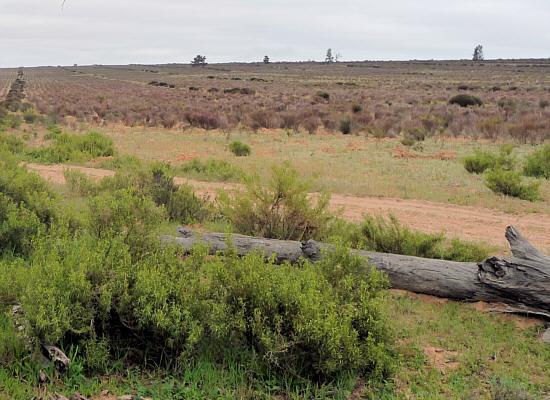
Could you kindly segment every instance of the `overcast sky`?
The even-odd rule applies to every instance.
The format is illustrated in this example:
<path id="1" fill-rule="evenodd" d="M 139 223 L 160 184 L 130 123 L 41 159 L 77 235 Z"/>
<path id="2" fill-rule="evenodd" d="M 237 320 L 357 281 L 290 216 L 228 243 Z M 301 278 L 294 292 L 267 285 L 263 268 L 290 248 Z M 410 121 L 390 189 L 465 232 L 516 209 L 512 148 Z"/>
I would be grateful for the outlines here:
<path id="1" fill-rule="evenodd" d="M 205 54 L 209 62 L 258 61 L 267 53 L 274 61 L 322 59 L 328 46 L 342 54 L 345 60 L 366 60 L 451 59 L 470 58 L 476 44 L 483 43 L 487 58 L 550 58 L 550 0 L 277 0 L 67 0 L 62 10 L 61 0 L 0 0 L 0 67 L 70 64 L 111 64 L 189 62 L 196 54 Z"/>

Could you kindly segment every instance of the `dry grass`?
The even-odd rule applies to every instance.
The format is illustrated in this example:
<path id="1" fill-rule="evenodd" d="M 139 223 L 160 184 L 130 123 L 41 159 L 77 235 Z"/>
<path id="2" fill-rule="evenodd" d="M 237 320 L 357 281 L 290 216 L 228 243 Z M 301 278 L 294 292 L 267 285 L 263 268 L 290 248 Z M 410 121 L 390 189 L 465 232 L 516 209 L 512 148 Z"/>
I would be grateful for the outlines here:
<path id="1" fill-rule="evenodd" d="M 415 151 L 404 147 L 395 139 L 376 140 L 360 137 L 337 135 L 313 135 L 301 134 L 288 136 L 284 131 L 264 131 L 259 134 L 188 131 L 182 132 L 153 129 L 132 129 L 120 128 L 106 131 L 114 140 L 121 153 L 133 154 L 145 159 L 164 160 L 178 165 L 194 158 L 226 160 L 248 172 L 267 177 L 272 165 L 288 161 L 305 177 L 311 179 L 317 191 L 323 189 L 336 193 L 364 196 L 374 196 L 424 200 L 488 208 L 509 212 L 542 212 L 550 215 L 550 182 L 543 182 L 543 191 L 546 201 L 534 203 L 495 195 L 484 184 L 483 177 L 467 173 L 462 165 L 461 159 L 479 147 L 497 151 L 496 144 L 457 139 L 439 140 L 427 140 L 423 145 L 423 151 Z M 238 158 L 228 151 L 228 144 L 233 140 L 239 140 L 252 146 L 252 155 L 245 158 Z M 532 146 L 522 144 L 513 153 L 520 159 L 532 151 Z M 415 157 L 401 157 L 404 152 Z"/>

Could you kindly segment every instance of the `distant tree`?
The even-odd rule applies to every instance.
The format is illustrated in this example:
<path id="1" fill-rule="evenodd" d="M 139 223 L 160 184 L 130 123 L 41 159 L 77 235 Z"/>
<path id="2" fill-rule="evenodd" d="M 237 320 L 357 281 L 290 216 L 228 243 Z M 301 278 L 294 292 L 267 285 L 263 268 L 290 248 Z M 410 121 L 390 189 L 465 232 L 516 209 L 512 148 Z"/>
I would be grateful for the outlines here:
<path id="1" fill-rule="evenodd" d="M 332 54 L 332 50 L 330 47 L 327 51 L 325 61 L 327 63 L 332 63 L 334 62 L 334 58 Z"/>
<path id="2" fill-rule="evenodd" d="M 205 56 L 198 55 L 193 59 L 192 63 L 191 61 L 192 66 L 203 66 L 207 65 L 206 58 Z"/>
<path id="3" fill-rule="evenodd" d="M 481 45 L 477 45 L 474 50 L 473 59 L 473 61 L 483 61 L 484 59 L 483 46 Z"/>
<path id="4" fill-rule="evenodd" d="M 270 63 L 270 59 L 269 56 L 265 55 L 267 56 L 264 56 L 263 60 L 264 64 L 268 64 Z"/>
<path id="5" fill-rule="evenodd" d="M 341 61 L 342 55 L 342 54 L 338 52 L 337 54 L 336 52 L 335 58 L 335 62 L 339 62 L 340 59 Z"/>

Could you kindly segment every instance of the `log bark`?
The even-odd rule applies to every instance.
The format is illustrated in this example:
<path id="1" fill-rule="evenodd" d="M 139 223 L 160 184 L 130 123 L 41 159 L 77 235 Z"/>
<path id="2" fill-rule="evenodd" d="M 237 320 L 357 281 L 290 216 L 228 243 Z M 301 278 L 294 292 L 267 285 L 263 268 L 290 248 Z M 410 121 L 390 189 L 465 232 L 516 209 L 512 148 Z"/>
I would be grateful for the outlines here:
<path id="1" fill-rule="evenodd" d="M 352 250 L 356 254 L 368 260 L 370 264 L 387 273 L 393 288 L 451 299 L 469 301 L 481 301 L 506 304 L 506 311 L 542 316 L 550 319 L 550 258 L 536 249 L 513 227 L 507 227 L 506 237 L 510 244 L 513 257 L 509 260 L 496 257 L 490 258 L 480 263 L 446 261 L 391 254 Z M 179 237 L 164 237 L 163 241 L 176 243 L 189 252 L 196 244 L 207 244 L 212 255 L 225 251 L 230 245 L 238 255 L 243 256 L 253 251 L 261 252 L 267 257 L 274 257 L 278 263 L 287 262 L 293 263 L 301 259 L 306 259 L 314 262 L 319 260 L 331 246 L 311 240 L 303 243 L 218 233 L 199 234 L 184 228 L 178 228 Z"/>

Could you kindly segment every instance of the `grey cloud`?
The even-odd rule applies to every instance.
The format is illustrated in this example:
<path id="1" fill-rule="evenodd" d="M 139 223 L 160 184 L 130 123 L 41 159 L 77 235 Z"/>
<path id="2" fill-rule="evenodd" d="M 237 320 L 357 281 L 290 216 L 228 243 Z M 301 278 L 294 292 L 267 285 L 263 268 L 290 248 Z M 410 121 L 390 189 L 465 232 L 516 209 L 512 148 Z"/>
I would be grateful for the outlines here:
<path id="1" fill-rule="evenodd" d="M 210 62 L 239 61 L 255 61 L 268 54 L 275 60 L 294 60 L 321 59 L 328 46 L 344 54 L 345 59 L 393 59 L 468 58 L 477 42 L 484 44 L 488 57 L 495 58 L 550 57 L 550 3 L 546 0 L 471 0 L 453 1 L 423 0 L 337 0 L 186 0 L 67 0 L 65 8 L 61 10 L 61 0 L 0 0 L 0 66 L 34 65 L 187 62 L 197 53 L 205 54 Z"/>

